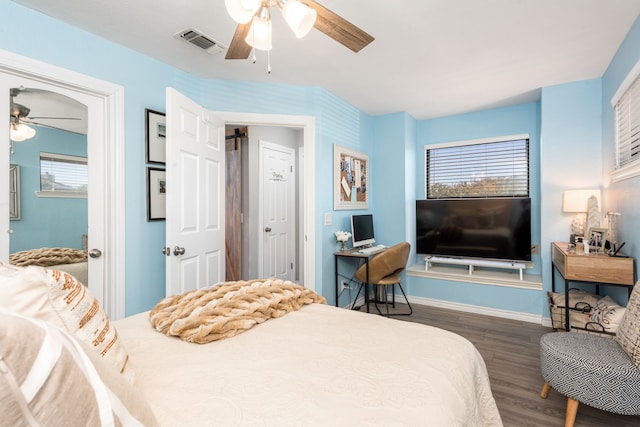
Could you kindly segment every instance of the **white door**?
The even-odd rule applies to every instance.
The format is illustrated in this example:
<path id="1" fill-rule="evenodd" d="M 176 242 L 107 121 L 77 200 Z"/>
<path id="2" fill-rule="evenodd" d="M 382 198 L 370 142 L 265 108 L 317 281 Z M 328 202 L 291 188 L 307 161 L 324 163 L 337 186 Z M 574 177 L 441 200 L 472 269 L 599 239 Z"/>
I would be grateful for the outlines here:
<path id="1" fill-rule="evenodd" d="M 171 88 L 167 88 L 166 97 L 166 245 L 167 258 L 166 267 L 166 295 L 172 295 L 222 282 L 225 277 L 225 199 L 225 163 L 224 122 L 193 101 Z"/>
<path id="2" fill-rule="evenodd" d="M 260 141 L 260 203 L 262 215 L 262 267 L 260 273 L 260 277 L 274 277 L 286 280 L 295 280 L 295 195 L 294 150 L 289 148 L 269 143 L 264 141 Z"/>

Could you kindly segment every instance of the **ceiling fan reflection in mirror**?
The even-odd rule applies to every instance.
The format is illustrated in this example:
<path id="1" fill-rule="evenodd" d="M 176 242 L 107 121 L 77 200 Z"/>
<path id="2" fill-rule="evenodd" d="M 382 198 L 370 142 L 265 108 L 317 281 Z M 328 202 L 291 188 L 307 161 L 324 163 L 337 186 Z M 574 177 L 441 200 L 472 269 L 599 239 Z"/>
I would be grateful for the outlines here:
<path id="1" fill-rule="evenodd" d="M 269 60 L 269 52 L 272 48 L 272 33 L 271 8 L 277 6 L 280 10 L 285 20 L 298 39 L 302 38 L 308 34 L 312 28 L 315 28 L 353 51 L 358 52 L 372 42 L 374 38 L 364 31 L 318 3 L 312 0 L 225 0 L 225 5 L 228 13 L 238 24 L 234 35 L 226 55 L 225 59 L 247 59 L 254 49 L 253 63 L 255 63 L 255 49 L 267 51 Z M 270 62 L 266 71 L 271 72 Z"/>
<path id="2" fill-rule="evenodd" d="M 79 117 L 40 116 L 30 116 L 31 108 L 21 103 L 15 102 L 15 98 L 19 96 L 26 99 L 31 99 L 33 103 L 35 99 L 41 99 L 47 97 L 51 98 L 48 105 L 56 104 L 55 99 L 63 96 L 51 92 L 34 89 L 19 88 L 10 88 L 10 137 L 12 141 L 18 142 L 33 138 L 36 134 L 36 130 L 32 127 L 27 125 L 40 126 L 62 130 L 71 131 L 65 126 L 57 126 L 53 124 L 46 123 L 45 121 L 78 121 L 83 120 Z M 61 104 L 60 108 L 64 108 Z"/>

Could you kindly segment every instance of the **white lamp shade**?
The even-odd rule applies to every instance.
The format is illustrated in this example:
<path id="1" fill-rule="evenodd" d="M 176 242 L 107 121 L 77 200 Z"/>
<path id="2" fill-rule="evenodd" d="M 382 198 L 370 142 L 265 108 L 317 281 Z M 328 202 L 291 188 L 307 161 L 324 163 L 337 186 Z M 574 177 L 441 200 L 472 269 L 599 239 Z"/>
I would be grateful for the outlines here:
<path id="1" fill-rule="evenodd" d="M 272 24 L 270 19 L 264 19 L 263 17 L 255 16 L 245 40 L 246 43 L 255 49 L 267 51 L 272 49 Z"/>
<path id="2" fill-rule="evenodd" d="M 35 129 L 32 128 L 23 124 L 11 124 L 11 131 L 10 136 L 11 140 L 18 142 L 26 140 L 34 137 L 36 133 Z"/>
<path id="3" fill-rule="evenodd" d="M 601 191 L 598 189 L 588 189 L 584 190 L 569 190 L 563 192 L 563 212 L 576 213 L 584 213 L 588 211 L 588 199 L 592 196 L 596 196 L 598 203 L 598 208 L 602 209 L 601 200 Z"/>
<path id="4" fill-rule="evenodd" d="M 234 21 L 243 24 L 248 23 L 255 14 L 261 5 L 261 0 L 225 0 L 225 4 L 227 11 Z"/>
<path id="5" fill-rule="evenodd" d="M 316 11 L 301 3 L 297 0 L 288 0 L 284 5 L 282 9 L 282 13 L 285 20 L 296 36 L 298 38 L 302 38 L 307 35 L 314 25 L 317 15 Z"/>

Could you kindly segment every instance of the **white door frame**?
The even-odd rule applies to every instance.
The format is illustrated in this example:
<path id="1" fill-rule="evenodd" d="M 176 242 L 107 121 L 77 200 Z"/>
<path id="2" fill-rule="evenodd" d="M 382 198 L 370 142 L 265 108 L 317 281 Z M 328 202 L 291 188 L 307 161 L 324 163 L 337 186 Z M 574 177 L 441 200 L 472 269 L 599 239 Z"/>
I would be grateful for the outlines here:
<path id="1" fill-rule="evenodd" d="M 305 155 L 304 160 L 304 169 L 305 173 L 303 202 L 304 206 L 303 224 L 304 254 L 304 286 L 318 292 L 315 281 L 315 157 L 315 118 L 311 116 L 300 116 L 233 112 L 215 111 L 214 114 L 222 118 L 228 125 L 267 126 L 273 126 L 303 129 L 303 138 Z"/>
<path id="2" fill-rule="evenodd" d="M 98 98 L 102 106 L 102 127 L 96 131 L 104 135 L 103 166 L 105 176 L 103 192 L 105 210 L 104 217 L 104 245 L 102 249 L 104 258 L 103 295 L 96 295 L 109 317 L 115 320 L 125 316 L 125 255 L 124 232 L 125 227 L 124 142 L 124 87 L 0 49 L 0 76 L 15 76 L 49 85 L 54 89 L 60 88 Z M 0 191 L 0 224 L 9 224 L 9 198 L 8 191 Z M 9 249 L 8 230 L 0 230 L 0 255 L 6 256 L 8 262 L 8 254 L 1 253 Z M 0 135 L 4 134 L 8 143 L 9 127 L 9 120 L 0 120 Z M 9 102 L 0 102 L 0 117 L 9 118 Z M 9 173 L 0 173 L 0 188 L 9 189 Z"/>

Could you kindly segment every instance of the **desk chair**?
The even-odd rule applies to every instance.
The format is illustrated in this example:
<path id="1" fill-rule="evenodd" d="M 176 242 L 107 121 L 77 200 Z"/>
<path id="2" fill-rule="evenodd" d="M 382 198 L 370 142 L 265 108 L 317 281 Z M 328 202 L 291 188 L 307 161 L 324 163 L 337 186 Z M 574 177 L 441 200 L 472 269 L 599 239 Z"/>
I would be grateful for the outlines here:
<path id="1" fill-rule="evenodd" d="M 355 274 L 356 279 L 361 283 L 356 297 L 356 301 L 363 286 L 367 293 L 369 284 L 375 287 L 380 286 L 384 287 L 384 300 L 386 308 L 386 314 L 389 318 L 389 303 L 388 299 L 387 286 L 391 286 L 392 294 L 392 307 L 395 307 L 395 285 L 398 285 L 402 293 L 409 308 L 409 313 L 394 313 L 400 315 L 411 315 L 413 311 L 400 282 L 400 274 L 406 267 L 411 247 L 408 242 L 402 242 L 387 249 L 375 256 L 368 262 L 369 266 L 369 282 L 367 283 L 367 278 L 366 263 L 359 267 Z M 374 302 L 378 311 L 377 302 L 383 302 L 376 299 Z M 378 291 L 373 294 L 378 295 Z"/>
<path id="2" fill-rule="evenodd" d="M 545 382 L 541 394 L 541 398 L 546 398 L 551 388 L 566 396 L 567 400 L 565 427 L 572 427 L 575 421 L 579 402 L 602 410 L 625 415 L 640 415 L 640 281 L 635 286 L 615 338 L 610 338 L 573 332 L 554 332 L 543 335 L 540 342 L 542 376 Z"/>

